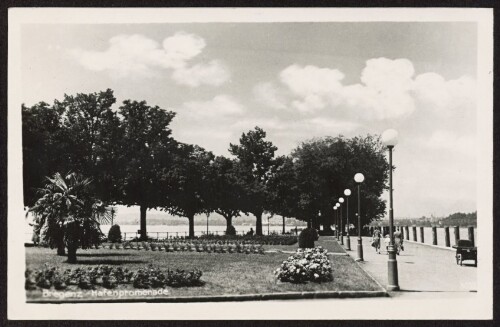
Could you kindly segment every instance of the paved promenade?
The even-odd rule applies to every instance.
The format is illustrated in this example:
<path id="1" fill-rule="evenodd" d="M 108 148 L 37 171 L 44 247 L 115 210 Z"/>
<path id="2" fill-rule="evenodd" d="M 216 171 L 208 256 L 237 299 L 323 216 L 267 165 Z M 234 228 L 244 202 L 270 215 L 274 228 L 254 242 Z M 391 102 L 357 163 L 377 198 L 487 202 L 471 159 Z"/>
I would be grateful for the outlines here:
<path id="1" fill-rule="evenodd" d="M 398 265 L 400 292 L 390 292 L 391 297 L 452 297 L 473 296 L 477 289 L 477 268 L 473 266 L 474 261 L 465 261 L 463 266 L 457 265 L 455 259 L 455 251 L 405 241 L 404 246 L 405 250 L 397 257 Z M 363 268 L 384 287 L 387 285 L 387 264 L 388 256 L 383 248 L 380 254 L 376 254 L 375 249 L 370 246 L 370 237 L 363 237 L 363 243 L 364 257 L 365 261 L 360 263 Z M 357 258 L 357 237 L 351 237 L 351 251 L 347 251 L 353 258 Z"/>

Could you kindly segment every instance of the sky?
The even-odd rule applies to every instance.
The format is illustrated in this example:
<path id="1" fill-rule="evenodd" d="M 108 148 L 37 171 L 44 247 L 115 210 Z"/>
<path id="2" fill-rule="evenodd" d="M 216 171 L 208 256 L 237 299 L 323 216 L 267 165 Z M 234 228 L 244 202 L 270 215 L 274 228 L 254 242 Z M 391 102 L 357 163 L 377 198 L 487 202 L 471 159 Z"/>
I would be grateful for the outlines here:
<path id="1" fill-rule="evenodd" d="M 399 131 L 399 141 L 394 151 L 394 213 L 396 217 L 444 216 L 456 212 L 471 212 L 476 210 L 476 97 L 477 27 L 475 23 L 400 22 L 396 23 L 322 23 L 311 23 L 85 24 L 23 25 L 21 37 L 22 99 L 27 106 L 42 101 L 51 103 L 67 94 L 96 92 L 112 88 L 117 99 L 116 109 L 126 99 L 141 100 L 178 113 L 171 125 L 174 137 L 180 141 L 197 144 L 219 155 L 228 155 L 229 143 L 237 143 L 242 133 L 258 125 L 267 132 L 267 136 L 278 148 L 278 154 L 288 154 L 303 141 L 316 137 L 343 135 L 347 137 L 370 134 L 381 134 L 385 129 L 393 128 Z"/>

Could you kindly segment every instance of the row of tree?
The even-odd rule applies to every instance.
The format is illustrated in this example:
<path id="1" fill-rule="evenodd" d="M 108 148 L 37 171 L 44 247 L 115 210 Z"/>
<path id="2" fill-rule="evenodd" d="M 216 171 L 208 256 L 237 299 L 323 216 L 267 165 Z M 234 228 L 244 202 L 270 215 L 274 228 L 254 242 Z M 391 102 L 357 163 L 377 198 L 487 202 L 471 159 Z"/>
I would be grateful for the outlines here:
<path id="1" fill-rule="evenodd" d="M 182 143 L 173 138 L 170 124 L 175 116 L 175 112 L 155 106 L 150 106 L 145 102 L 126 100 L 116 110 L 114 92 L 109 89 L 99 93 L 65 95 L 63 100 L 50 104 L 41 102 L 31 107 L 22 106 L 23 125 L 24 195 L 25 206 L 32 207 L 40 197 L 36 190 L 46 185 L 46 176 L 53 176 L 58 172 L 74 172 L 92 180 L 92 196 L 108 205 L 119 204 L 140 207 L 141 238 L 147 238 L 146 215 L 148 209 L 156 208 L 189 219 L 189 236 L 194 236 L 194 219 L 196 215 L 216 212 L 225 217 L 229 231 L 233 219 L 244 213 L 256 216 L 256 234 L 262 234 L 262 214 L 267 213 L 306 221 L 318 227 L 321 223 L 327 230 L 334 222 L 334 204 L 346 188 L 355 188 L 354 174 L 361 171 L 366 177 L 361 190 L 363 224 L 382 217 L 385 211 L 385 202 L 379 198 L 386 186 L 388 167 L 383 148 L 378 138 L 370 135 L 348 139 L 341 136 L 312 139 L 301 144 L 287 156 L 276 156 L 277 147 L 267 140 L 265 131 L 258 127 L 242 134 L 238 144 L 229 144 L 230 157 L 218 156 L 196 145 Z M 350 201 L 349 212 L 357 212 L 356 201 Z"/>

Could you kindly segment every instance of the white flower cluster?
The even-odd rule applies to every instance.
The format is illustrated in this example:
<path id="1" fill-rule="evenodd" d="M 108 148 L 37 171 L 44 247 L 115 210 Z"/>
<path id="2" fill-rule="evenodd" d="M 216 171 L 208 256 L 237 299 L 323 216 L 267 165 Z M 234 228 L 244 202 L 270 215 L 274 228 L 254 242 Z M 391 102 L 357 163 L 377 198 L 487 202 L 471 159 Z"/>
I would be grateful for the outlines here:
<path id="1" fill-rule="evenodd" d="M 321 247 L 315 247 L 317 248 L 305 249 L 298 249 L 296 254 L 292 255 L 287 260 L 283 261 L 281 267 L 275 270 L 276 277 L 283 282 L 300 283 L 311 281 L 320 283 L 321 282 L 329 281 L 333 280 L 331 264 L 327 256 L 327 251 Z"/>

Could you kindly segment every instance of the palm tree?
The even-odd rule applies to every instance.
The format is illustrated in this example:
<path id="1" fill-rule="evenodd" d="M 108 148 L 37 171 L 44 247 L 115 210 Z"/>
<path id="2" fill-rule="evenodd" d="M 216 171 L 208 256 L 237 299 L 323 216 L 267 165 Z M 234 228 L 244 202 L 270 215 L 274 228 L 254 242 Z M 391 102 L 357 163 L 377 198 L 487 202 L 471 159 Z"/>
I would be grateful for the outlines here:
<path id="1" fill-rule="evenodd" d="M 64 255 L 65 246 L 68 251 L 68 262 L 73 263 L 77 261 L 76 254 L 78 247 L 85 248 L 99 243 L 101 234 L 100 223 L 110 221 L 110 212 L 102 202 L 94 198 L 91 192 L 91 180 L 75 173 L 70 173 L 63 177 L 60 173 L 56 173 L 52 178 L 47 177 L 48 182 L 45 187 L 38 190 L 40 197 L 35 204 L 29 210 L 35 217 L 34 221 L 38 226 L 37 230 L 41 239 L 53 246 L 57 246 L 59 255 Z"/>

